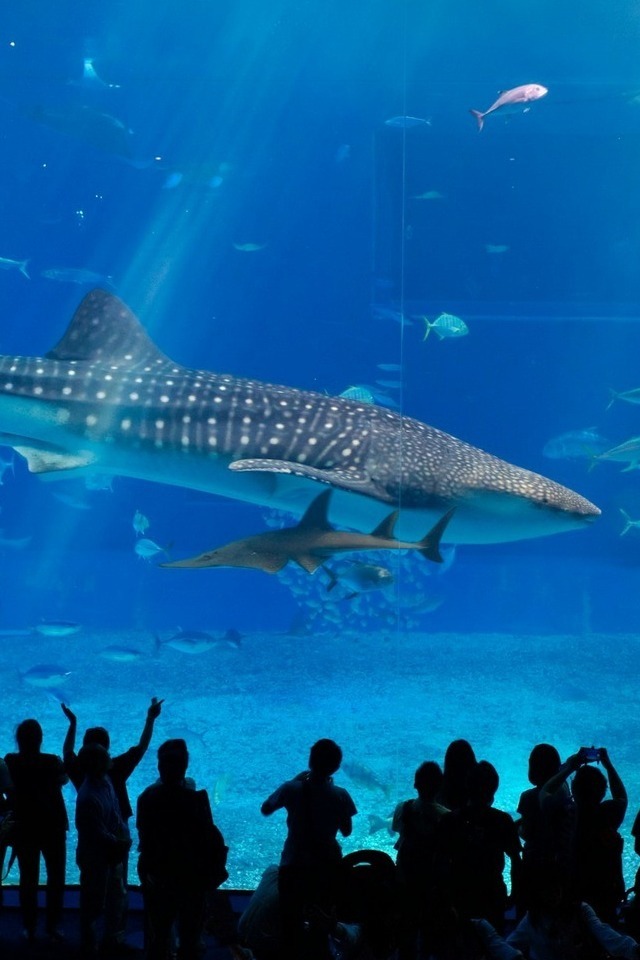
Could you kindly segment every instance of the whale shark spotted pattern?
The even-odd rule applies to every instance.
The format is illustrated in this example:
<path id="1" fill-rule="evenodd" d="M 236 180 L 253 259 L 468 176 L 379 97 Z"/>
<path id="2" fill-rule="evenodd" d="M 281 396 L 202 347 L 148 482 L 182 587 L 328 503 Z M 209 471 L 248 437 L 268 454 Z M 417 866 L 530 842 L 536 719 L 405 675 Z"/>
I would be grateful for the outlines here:
<path id="1" fill-rule="evenodd" d="M 43 357 L 0 357 L 0 441 L 24 456 L 33 473 L 70 478 L 92 472 L 127 476 L 183 486 L 292 512 L 302 516 L 323 483 L 333 487 L 330 522 L 365 531 L 382 521 L 391 507 L 399 511 L 398 538 L 415 539 L 452 507 L 457 508 L 447 530 L 447 543 L 483 543 L 515 540 L 579 528 L 601 513 L 590 501 L 549 479 L 510 464 L 430 426 L 387 409 L 343 398 L 183 367 L 160 352 L 129 308 L 112 294 L 97 288 L 84 297 L 60 342 Z"/>

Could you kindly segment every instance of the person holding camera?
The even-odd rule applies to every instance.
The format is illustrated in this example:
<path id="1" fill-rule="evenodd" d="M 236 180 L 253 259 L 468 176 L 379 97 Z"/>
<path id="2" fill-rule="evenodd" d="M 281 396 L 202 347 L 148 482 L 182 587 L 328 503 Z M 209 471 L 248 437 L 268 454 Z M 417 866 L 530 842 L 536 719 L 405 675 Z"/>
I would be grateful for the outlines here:
<path id="1" fill-rule="evenodd" d="M 623 841 L 619 829 L 626 813 L 628 801 L 624 785 L 610 759 L 606 748 L 583 747 L 569 758 L 543 788 L 541 796 L 553 793 L 574 773 L 571 790 L 575 808 L 575 826 L 572 848 L 571 871 L 579 898 L 593 908 L 600 919 L 609 924 L 615 924 L 617 908 L 624 896 L 625 887 L 622 864 Z M 605 772 L 595 767 L 594 763 L 601 764 Z M 606 799 L 607 787 L 612 795 Z"/>

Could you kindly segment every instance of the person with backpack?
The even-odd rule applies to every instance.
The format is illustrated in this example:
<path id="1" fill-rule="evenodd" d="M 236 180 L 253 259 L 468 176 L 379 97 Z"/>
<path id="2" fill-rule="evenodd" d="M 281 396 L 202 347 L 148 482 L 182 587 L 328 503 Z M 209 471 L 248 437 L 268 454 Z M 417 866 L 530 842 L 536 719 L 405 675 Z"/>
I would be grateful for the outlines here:
<path id="1" fill-rule="evenodd" d="M 189 757 L 186 741 L 182 739 L 164 741 L 158 750 L 158 766 L 160 781 L 146 788 L 138 799 L 136 821 L 139 838 L 138 871 L 143 891 L 147 945 L 146 960 L 164 960 L 168 956 L 174 923 L 179 937 L 178 960 L 198 960 L 205 919 L 206 894 L 216 888 L 227 879 L 226 863 L 227 849 L 221 833 L 214 824 L 207 790 L 196 790 L 185 783 Z"/>

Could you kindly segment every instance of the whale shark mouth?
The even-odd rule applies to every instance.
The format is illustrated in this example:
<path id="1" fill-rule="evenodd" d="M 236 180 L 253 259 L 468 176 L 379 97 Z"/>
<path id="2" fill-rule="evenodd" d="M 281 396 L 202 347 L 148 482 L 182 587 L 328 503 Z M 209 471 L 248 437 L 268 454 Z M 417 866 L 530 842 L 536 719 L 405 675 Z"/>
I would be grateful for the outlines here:
<path id="1" fill-rule="evenodd" d="M 130 309 L 111 293 L 96 288 L 84 297 L 59 343 L 43 357 L 0 357 L 0 440 L 25 457 L 30 471 L 48 478 L 70 478 L 90 472 L 121 475 L 197 489 L 302 515 L 323 485 L 332 486 L 331 523 L 369 531 L 393 509 L 399 509 L 398 537 L 413 540 L 448 509 L 457 508 L 445 535 L 449 543 L 488 543 L 522 539 L 580 528 L 600 514 L 598 508 L 578 494 L 542 476 L 506 462 L 426 424 L 372 404 L 182 366 L 160 352 Z"/>

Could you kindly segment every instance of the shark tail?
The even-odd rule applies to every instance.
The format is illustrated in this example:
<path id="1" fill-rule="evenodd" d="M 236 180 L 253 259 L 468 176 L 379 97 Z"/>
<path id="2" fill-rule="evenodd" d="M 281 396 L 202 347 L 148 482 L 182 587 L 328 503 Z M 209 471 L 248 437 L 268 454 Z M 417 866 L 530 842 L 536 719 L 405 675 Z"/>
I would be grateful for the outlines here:
<path id="1" fill-rule="evenodd" d="M 440 541 L 445 530 L 453 515 L 455 508 L 451 508 L 431 529 L 422 540 L 415 545 L 419 553 L 426 559 L 432 562 L 442 563 L 443 559 L 439 550 Z"/>
<path id="2" fill-rule="evenodd" d="M 607 411 L 611 407 L 618 397 L 619 393 L 612 388 L 609 388 L 610 399 L 606 409 Z"/>
<path id="3" fill-rule="evenodd" d="M 619 508 L 622 515 L 625 521 L 625 525 L 620 534 L 622 536 L 626 534 L 633 525 L 633 521 L 627 512 L 623 509 Z"/>
<path id="4" fill-rule="evenodd" d="M 162 654 L 163 643 L 161 638 L 158 633 L 154 633 L 153 637 L 154 641 L 154 656 L 158 656 Z"/>
<path id="5" fill-rule="evenodd" d="M 480 111 L 473 109 L 468 110 L 476 119 L 477 124 L 478 128 L 478 132 L 482 131 L 484 124 L 484 114 Z"/>
<path id="6" fill-rule="evenodd" d="M 31 279 L 29 274 L 27 271 L 27 266 L 29 262 L 29 258 L 20 263 L 19 270 L 27 279 Z"/>

